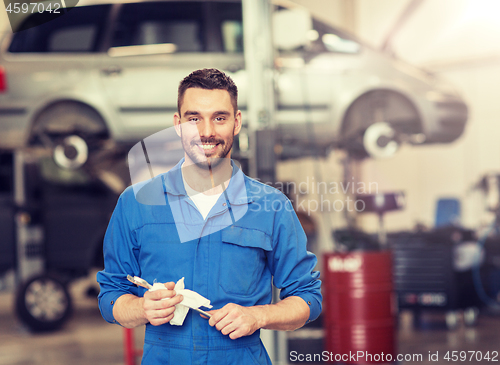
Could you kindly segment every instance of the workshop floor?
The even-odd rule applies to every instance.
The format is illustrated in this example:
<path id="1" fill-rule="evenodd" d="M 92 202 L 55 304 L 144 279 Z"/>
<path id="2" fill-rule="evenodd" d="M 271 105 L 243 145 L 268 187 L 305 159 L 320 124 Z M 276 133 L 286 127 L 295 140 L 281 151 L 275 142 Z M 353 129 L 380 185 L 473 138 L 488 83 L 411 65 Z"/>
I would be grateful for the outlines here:
<path id="1" fill-rule="evenodd" d="M 72 289 L 75 306 L 74 314 L 61 331 L 47 334 L 31 334 L 22 327 L 14 316 L 12 308 L 13 299 L 11 293 L 6 292 L 0 293 L 0 365 L 123 365 L 123 330 L 118 326 L 108 324 L 102 320 L 95 299 L 87 298 L 84 294 L 87 287 L 84 282 L 75 283 Z M 461 325 L 454 331 L 449 331 L 445 328 L 442 314 L 432 314 L 426 317 L 427 329 L 416 329 L 412 326 L 411 313 L 404 313 L 400 318 L 400 328 L 398 332 L 398 354 L 422 354 L 422 360 L 402 362 L 405 364 L 415 363 L 424 364 L 439 364 L 450 363 L 443 358 L 447 351 L 481 351 L 483 355 L 489 351 L 491 357 L 492 351 L 500 352 L 500 316 L 480 314 L 478 326 L 473 328 L 467 328 Z M 433 354 L 439 351 L 439 361 L 429 361 L 429 350 Z M 489 361 L 469 361 L 468 356 L 466 361 L 459 363 L 475 364 L 484 363 Z M 138 343 L 142 340 L 140 330 L 135 330 Z M 500 361 L 500 354 L 495 360 Z"/>
<path id="2" fill-rule="evenodd" d="M 124 364 L 123 357 L 122 330 L 119 326 L 107 324 L 100 315 L 97 305 L 97 300 L 86 297 L 85 292 L 88 287 L 85 280 L 72 285 L 71 291 L 74 304 L 74 311 L 72 316 L 61 330 L 52 333 L 38 334 L 32 334 L 23 327 L 14 315 L 13 304 L 13 293 L 0 293 L 0 365 L 120 365 Z"/>

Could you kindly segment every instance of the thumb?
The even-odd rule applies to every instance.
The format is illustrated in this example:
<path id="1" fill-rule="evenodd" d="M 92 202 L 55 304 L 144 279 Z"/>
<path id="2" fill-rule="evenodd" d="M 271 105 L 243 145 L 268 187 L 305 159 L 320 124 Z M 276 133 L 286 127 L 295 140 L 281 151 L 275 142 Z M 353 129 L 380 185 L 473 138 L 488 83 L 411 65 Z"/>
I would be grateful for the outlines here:
<path id="1" fill-rule="evenodd" d="M 175 288 L 175 283 L 173 282 L 166 282 L 168 283 L 164 283 L 164 285 L 167 289 L 172 290 Z"/>

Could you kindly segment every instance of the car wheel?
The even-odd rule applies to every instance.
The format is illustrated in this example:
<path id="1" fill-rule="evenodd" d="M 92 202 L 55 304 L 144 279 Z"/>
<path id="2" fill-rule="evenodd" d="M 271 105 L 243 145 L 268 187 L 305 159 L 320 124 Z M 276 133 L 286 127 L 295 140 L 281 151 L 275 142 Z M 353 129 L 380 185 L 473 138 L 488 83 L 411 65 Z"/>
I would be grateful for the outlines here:
<path id="1" fill-rule="evenodd" d="M 363 138 L 363 147 L 370 157 L 379 158 L 385 158 L 393 156 L 397 151 L 399 147 L 399 143 L 397 139 L 396 133 L 392 127 L 388 124 L 383 122 L 378 122 L 368 127 L 364 133 Z"/>
<path id="2" fill-rule="evenodd" d="M 364 94 L 354 101 L 347 111 L 343 120 L 342 126 L 340 147 L 345 149 L 353 159 L 363 159 L 367 157 L 380 157 L 391 155 L 395 152 L 398 135 L 414 135 L 421 132 L 420 118 L 413 104 L 404 96 L 395 92 L 387 90 L 375 90 Z"/>
<path id="3" fill-rule="evenodd" d="M 103 120 L 97 112 L 86 105 L 73 102 L 65 102 L 53 105 L 44 111 L 37 117 L 32 129 L 30 140 L 30 145 L 37 145 L 52 149 L 54 160 L 59 167 L 66 169 L 76 169 L 85 164 L 91 154 L 100 149 L 108 136 L 107 130 Z"/>
<path id="4" fill-rule="evenodd" d="M 64 138 L 61 142 L 56 145 L 53 151 L 53 156 L 54 160 L 59 167 L 73 170 L 78 168 L 82 166 L 87 162 L 89 150 L 87 142 L 84 139 L 77 135 L 71 135 Z"/>
<path id="5" fill-rule="evenodd" d="M 18 318 L 31 330 L 35 332 L 56 330 L 62 326 L 69 316 L 72 308 L 72 304 L 70 296 L 66 286 L 63 282 L 54 277 L 45 275 L 32 278 L 20 287 L 17 293 L 15 307 Z"/>

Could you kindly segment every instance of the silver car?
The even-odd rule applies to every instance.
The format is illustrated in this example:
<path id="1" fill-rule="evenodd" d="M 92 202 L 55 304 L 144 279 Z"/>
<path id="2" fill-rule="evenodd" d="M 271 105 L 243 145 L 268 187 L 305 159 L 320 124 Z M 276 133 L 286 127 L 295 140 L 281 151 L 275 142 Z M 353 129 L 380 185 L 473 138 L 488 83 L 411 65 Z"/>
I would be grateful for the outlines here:
<path id="1" fill-rule="evenodd" d="M 0 149 L 13 149 L 31 144 L 56 145 L 68 136 L 87 141 L 133 142 L 172 125 L 172 115 L 176 110 L 177 87 L 180 80 L 195 69 L 213 67 L 225 70 L 235 81 L 240 90 L 239 106 L 245 113 L 247 81 L 243 52 L 242 6 L 240 1 L 142 1 L 110 2 L 81 0 L 79 4 L 65 15 L 52 19 L 51 14 L 41 13 L 28 14 L 15 33 L 9 32 L 2 41 L 0 55 Z M 353 37 L 314 18 L 307 45 L 290 50 L 276 50 L 275 82 L 277 107 L 274 123 L 277 133 L 277 151 L 282 159 L 309 153 L 325 153 L 332 148 L 346 148 L 353 156 L 382 155 L 391 149 L 390 141 L 397 140 L 415 144 L 452 142 L 462 134 L 467 118 L 467 106 L 458 94 L 435 77 L 370 48 Z M 275 11 L 283 11 L 294 5 L 279 1 Z"/>

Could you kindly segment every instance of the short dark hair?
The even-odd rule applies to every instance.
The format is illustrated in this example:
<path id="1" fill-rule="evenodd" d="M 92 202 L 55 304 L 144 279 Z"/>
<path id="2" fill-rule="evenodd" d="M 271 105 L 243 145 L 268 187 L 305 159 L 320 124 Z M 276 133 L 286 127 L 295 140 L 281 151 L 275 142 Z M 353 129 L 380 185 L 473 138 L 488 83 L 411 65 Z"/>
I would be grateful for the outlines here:
<path id="1" fill-rule="evenodd" d="M 229 92 L 235 115 L 238 109 L 237 103 L 238 92 L 237 87 L 232 79 L 222 71 L 214 68 L 206 69 L 196 70 L 183 79 L 180 83 L 178 89 L 178 98 L 177 102 L 178 112 L 180 115 L 180 109 L 185 92 L 189 88 L 198 88 L 210 90 L 218 89 L 221 90 L 225 90 Z"/>

